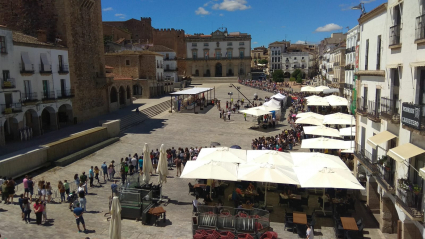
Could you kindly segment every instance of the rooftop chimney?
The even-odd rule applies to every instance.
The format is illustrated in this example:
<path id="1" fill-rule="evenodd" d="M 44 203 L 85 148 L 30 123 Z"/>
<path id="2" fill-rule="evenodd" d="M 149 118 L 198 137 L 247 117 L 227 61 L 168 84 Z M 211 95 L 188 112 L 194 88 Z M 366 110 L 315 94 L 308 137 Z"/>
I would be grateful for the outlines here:
<path id="1" fill-rule="evenodd" d="M 43 42 L 47 42 L 47 40 L 46 31 L 44 30 L 37 30 L 37 37 L 38 41 Z"/>

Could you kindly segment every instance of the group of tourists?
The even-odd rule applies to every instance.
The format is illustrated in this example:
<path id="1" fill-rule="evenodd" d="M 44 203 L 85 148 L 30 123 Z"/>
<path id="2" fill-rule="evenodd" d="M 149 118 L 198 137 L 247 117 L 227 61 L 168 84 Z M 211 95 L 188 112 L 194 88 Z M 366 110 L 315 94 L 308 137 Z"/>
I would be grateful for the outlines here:
<path id="1" fill-rule="evenodd" d="M 281 151 L 292 150 L 294 146 L 295 146 L 301 143 L 301 139 L 304 138 L 304 133 L 303 128 L 300 124 L 294 129 L 287 129 L 283 130 L 280 134 L 274 136 L 268 137 L 264 137 L 264 136 L 256 138 L 252 140 L 251 148 L 254 150 L 274 150 Z"/>

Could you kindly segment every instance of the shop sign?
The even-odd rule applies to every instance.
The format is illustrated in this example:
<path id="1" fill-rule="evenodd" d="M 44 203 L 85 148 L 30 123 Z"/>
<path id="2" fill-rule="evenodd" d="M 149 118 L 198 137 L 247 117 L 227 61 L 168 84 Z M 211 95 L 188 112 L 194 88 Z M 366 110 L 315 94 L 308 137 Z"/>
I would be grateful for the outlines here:
<path id="1" fill-rule="evenodd" d="M 419 105 L 415 105 L 407 103 L 403 103 L 402 105 L 402 109 L 401 122 L 405 125 L 416 129 L 420 129 L 421 115 L 421 108 Z"/>

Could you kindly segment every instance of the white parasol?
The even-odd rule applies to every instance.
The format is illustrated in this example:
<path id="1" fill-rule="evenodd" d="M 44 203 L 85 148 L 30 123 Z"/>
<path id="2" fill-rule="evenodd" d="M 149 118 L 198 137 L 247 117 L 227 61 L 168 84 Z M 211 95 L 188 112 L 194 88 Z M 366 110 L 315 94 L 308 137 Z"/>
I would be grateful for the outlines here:
<path id="1" fill-rule="evenodd" d="M 340 134 L 340 132 L 336 129 L 330 128 L 322 125 L 320 126 L 306 126 L 302 129 L 304 129 L 304 133 L 310 135 L 326 136 L 333 137 L 341 137 Z"/>
<path id="2" fill-rule="evenodd" d="M 297 119 L 295 123 L 298 124 L 304 124 L 315 125 L 320 126 L 318 125 L 323 125 L 323 120 L 321 119 L 319 119 L 313 116 L 308 117 L 302 118 Z"/>
<path id="3" fill-rule="evenodd" d="M 143 168 L 142 173 L 143 171 L 143 179 L 142 179 L 144 183 L 148 184 L 150 180 L 150 173 L 151 173 L 153 169 L 152 162 L 150 158 L 149 146 L 146 142 L 143 149 Z"/>
<path id="4" fill-rule="evenodd" d="M 114 196 L 112 200 L 110 215 L 111 215 L 110 225 L 109 232 L 109 238 L 112 239 L 121 239 L 121 205 L 118 197 L 116 196 Z"/>
<path id="5" fill-rule="evenodd" d="M 347 149 L 347 145 L 346 141 L 321 137 L 320 138 L 316 138 L 306 139 L 302 140 L 301 148 L 316 149 Z"/>
<path id="6" fill-rule="evenodd" d="M 159 177 L 158 182 L 159 184 L 167 182 L 168 168 L 167 154 L 166 151 L 164 144 L 162 144 L 160 148 L 160 153 L 158 165 L 158 169 Z"/>

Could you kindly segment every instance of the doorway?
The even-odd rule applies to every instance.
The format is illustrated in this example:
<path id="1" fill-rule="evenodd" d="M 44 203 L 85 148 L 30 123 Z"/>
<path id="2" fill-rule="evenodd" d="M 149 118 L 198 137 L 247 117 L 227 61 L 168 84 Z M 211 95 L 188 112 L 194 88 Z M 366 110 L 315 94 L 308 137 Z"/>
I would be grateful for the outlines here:
<path id="1" fill-rule="evenodd" d="M 216 65 L 216 69 L 215 76 L 217 77 L 221 77 L 222 75 L 222 65 L 221 63 L 217 63 Z"/>

